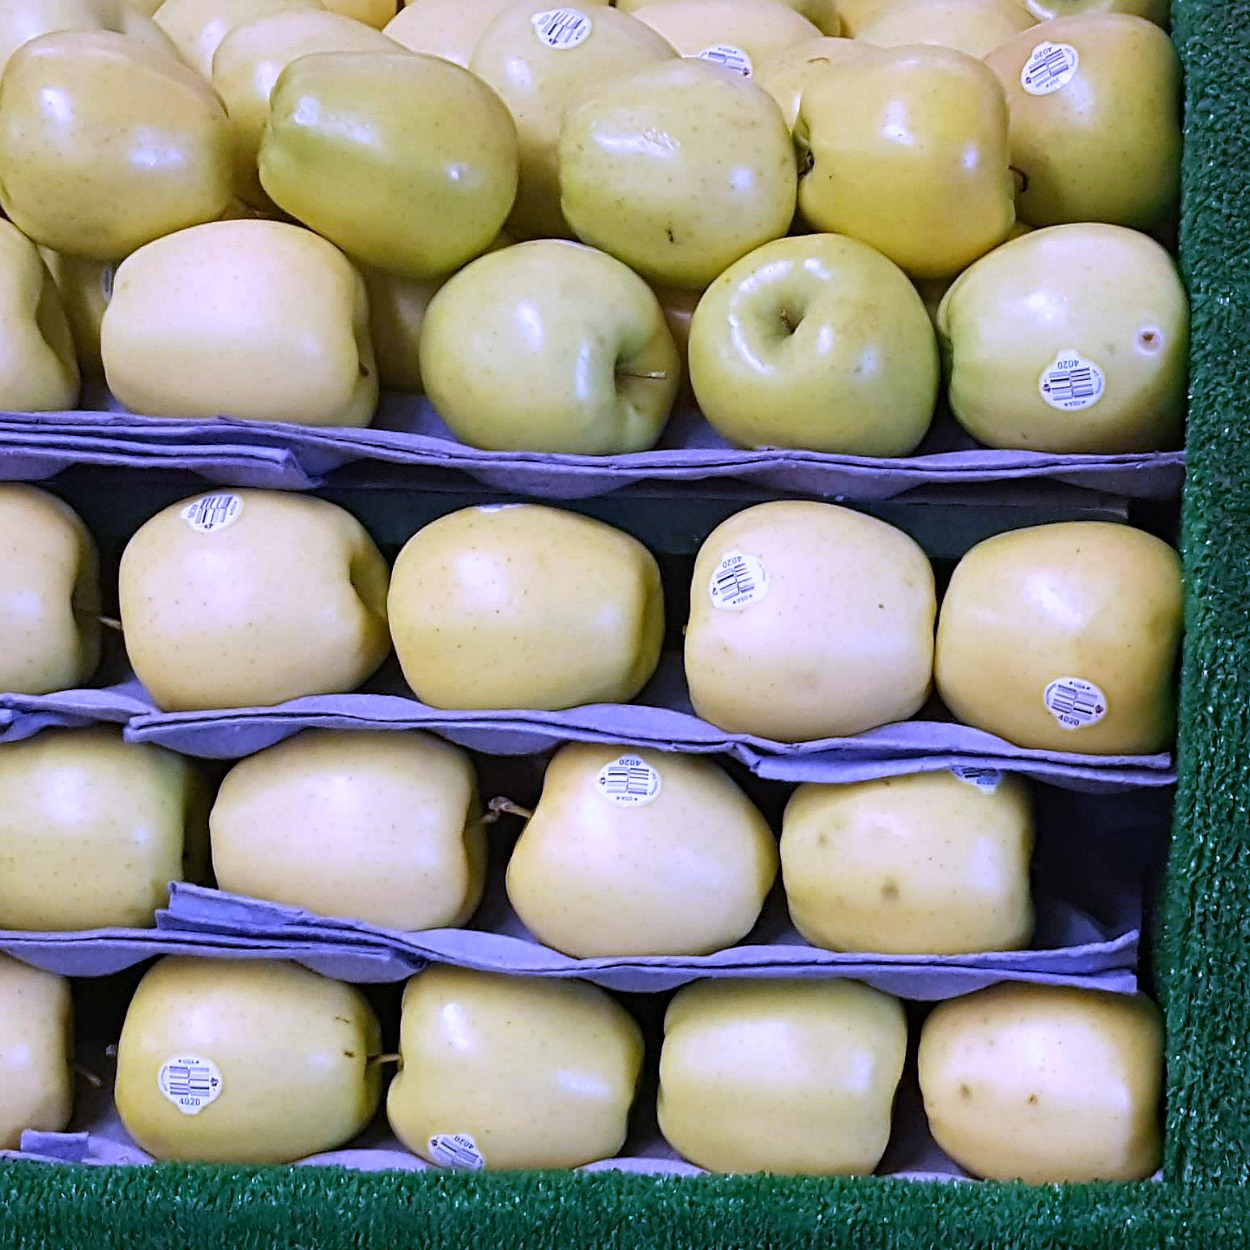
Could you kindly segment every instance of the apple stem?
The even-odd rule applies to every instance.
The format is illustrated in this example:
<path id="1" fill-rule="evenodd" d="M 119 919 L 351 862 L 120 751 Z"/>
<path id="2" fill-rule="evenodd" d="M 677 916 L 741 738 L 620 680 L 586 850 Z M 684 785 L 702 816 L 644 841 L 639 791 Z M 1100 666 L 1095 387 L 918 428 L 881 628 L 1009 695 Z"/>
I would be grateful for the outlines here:
<path id="1" fill-rule="evenodd" d="M 123 632 L 121 620 L 110 617 L 99 615 L 97 619 L 99 620 L 100 624 L 119 633 Z"/>
<path id="2" fill-rule="evenodd" d="M 402 1061 L 402 1055 L 396 1051 L 369 1056 L 366 1062 L 370 1065 L 377 1065 L 399 1063 Z"/>
<path id="3" fill-rule="evenodd" d="M 491 800 L 487 805 L 487 812 L 475 824 L 490 825 L 495 823 L 505 814 L 517 816 L 527 820 L 533 817 L 533 811 L 516 804 L 506 797 L 499 796 Z"/>
<path id="4" fill-rule="evenodd" d="M 648 380 L 667 380 L 669 376 L 668 371 L 640 372 L 618 368 L 616 372 L 618 376 L 635 379 Z"/>
<path id="5" fill-rule="evenodd" d="M 94 1089 L 102 1089 L 105 1081 L 95 1072 L 87 1068 L 82 1063 L 74 1062 L 73 1067 L 74 1071 Z"/>

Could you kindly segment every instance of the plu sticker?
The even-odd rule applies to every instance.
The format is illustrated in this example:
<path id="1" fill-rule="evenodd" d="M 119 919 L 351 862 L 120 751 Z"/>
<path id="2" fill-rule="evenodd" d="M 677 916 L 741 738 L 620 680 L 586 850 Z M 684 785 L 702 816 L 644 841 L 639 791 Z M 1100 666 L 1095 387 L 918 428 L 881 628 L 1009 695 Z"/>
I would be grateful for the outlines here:
<path id="1" fill-rule="evenodd" d="M 1089 408 L 1100 400 L 1105 390 L 1105 378 L 1100 366 L 1073 349 L 1066 349 L 1058 353 L 1054 361 L 1043 370 L 1038 383 L 1040 396 L 1052 408 L 1065 411 L 1076 411 Z"/>
<path id="2" fill-rule="evenodd" d="M 1097 724 L 1104 718 L 1107 712 L 1107 700 L 1103 691 L 1093 683 L 1076 677 L 1064 677 L 1051 682 L 1046 688 L 1044 694 L 1044 703 L 1047 709 L 1055 718 L 1062 729 L 1074 731 Z"/>
<path id="3" fill-rule="evenodd" d="M 433 1161 L 442 1167 L 463 1170 L 482 1170 L 485 1166 L 485 1160 L 472 1135 L 461 1133 L 455 1134 L 436 1134 L 429 1139 L 428 1150 Z"/>
<path id="4" fill-rule="evenodd" d="M 601 796 L 618 806 L 635 807 L 647 805 L 657 799 L 663 787 L 659 771 L 636 755 L 622 755 L 601 769 L 596 780 L 597 789 Z"/>
<path id="5" fill-rule="evenodd" d="M 1038 96 L 1052 94 L 1067 85 L 1075 75 L 1079 67 L 1079 55 L 1075 47 L 1067 44 L 1044 42 L 1034 47 L 1021 72 L 1020 80 L 1022 88 L 1030 95 Z"/>
<path id="6" fill-rule="evenodd" d="M 709 584 L 709 593 L 713 607 L 724 610 L 742 610 L 764 598 L 767 593 L 769 581 L 766 568 L 758 558 L 733 549 L 724 555 L 712 573 Z"/>
<path id="7" fill-rule="evenodd" d="M 158 1086 L 161 1094 L 184 1114 L 194 1116 L 217 1100 L 222 1092 L 222 1074 L 212 1059 L 192 1055 L 171 1058 L 162 1065 L 158 1077 Z"/>
<path id="8" fill-rule="evenodd" d="M 1001 784 L 1003 773 L 999 770 L 990 768 L 969 766 L 956 766 L 950 770 L 956 778 L 986 794 L 995 794 Z"/>
<path id="9" fill-rule="evenodd" d="M 738 46 L 718 42 L 705 48 L 697 54 L 697 58 L 720 65 L 737 73 L 744 77 L 751 77 L 753 73 L 753 63 L 746 51 Z"/>
<path id="10" fill-rule="evenodd" d="M 238 494 L 225 493 L 206 495 L 188 504 L 181 510 L 180 515 L 184 522 L 194 530 L 201 533 L 213 533 L 226 529 L 240 517 L 244 506 L 242 498 Z"/>
<path id="11" fill-rule="evenodd" d="M 537 13 L 532 16 L 531 21 L 538 39 L 547 47 L 558 50 L 568 50 L 580 46 L 590 35 L 593 27 L 591 20 L 585 13 L 575 8 L 558 8 Z"/>

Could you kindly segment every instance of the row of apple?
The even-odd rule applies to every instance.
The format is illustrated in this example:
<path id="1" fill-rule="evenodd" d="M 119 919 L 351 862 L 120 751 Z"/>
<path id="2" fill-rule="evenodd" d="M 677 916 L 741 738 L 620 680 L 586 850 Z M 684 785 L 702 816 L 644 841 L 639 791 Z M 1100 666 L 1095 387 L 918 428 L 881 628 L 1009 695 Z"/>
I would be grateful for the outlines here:
<path id="1" fill-rule="evenodd" d="M 150 968 L 134 993 L 117 1043 L 115 1098 L 123 1125 L 135 1142 L 155 1158 L 215 1162 L 286 1162 L 342 1148 L 371 1124 L 382 1100 L 385 1065 L 400 1064 L 385 1098 L 388 1123 L 403 1146 L 434 1165 L 461 1169 L 577 1167 L 617 1156 L 626 1141 L 647 1053 L 638 1023 L 620 1002 L 593 985 L 432 967 L 411 979 L 404 990 L 398 1054 L 384 1055 L 378 1018 L 362 991 L 290 964 L 169 957 Z M 877 1168 L 887 1147 L 909 1036 L 902 1002 L 854 981 L 701 981 L 678 991 L 668 1005 L 658 1063 L 658 1123 L 664 1138 L 685 1160 L 712 1171 L 863 1175 Z M 919 1082 L 930 1129 L 940 1148 L 973 1176 L 1034 1182 L 1141 1179 L 1159 1166 L 1162 1035 L 1157 1010 L 1147 998 L 1035 985 L 1003 984 L 935 1007 L 919 1030 Z M 0 1057 L 20 1055 L 0 1085 L 0 1146 L 15 1146 L 23 1127 L 59 1132 L 70 1121 L 72 1008 L 68 983 L 0 956 Z"/>

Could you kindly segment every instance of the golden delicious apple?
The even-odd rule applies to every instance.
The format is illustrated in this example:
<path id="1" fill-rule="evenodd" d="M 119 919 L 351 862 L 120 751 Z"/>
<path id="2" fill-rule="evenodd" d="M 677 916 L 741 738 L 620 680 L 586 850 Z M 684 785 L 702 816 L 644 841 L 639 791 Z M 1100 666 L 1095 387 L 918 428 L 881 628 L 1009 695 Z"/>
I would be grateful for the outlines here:
<path id="1" fill-rule="evenodd" d="M 0 88 L 0 204 L 12 222 L 33 240 L 56 250 L 99 260 L 119 260 L 153 239 L 218 217 L 230 201 L 229 129 L 222 103 L 198 76 L 176 59 L 114 32 L 78 31 L 47 35 L 26 44 L 11 58 Z"/>
<path id="2" fill-rule="evenodd" d="M 313 425 L 366 426 L 373 419 L 379 384 L 369 335 L 367 297 L 362 277 L 338 249 L 313 233 L 293 225 L 265 220 L 235 220 L 208 224 L 156 241 L 128 258 L 118 270 L 101 329 L 102 358 L 111 392 L 133 412 L 174 418 L 207 419 L 218 416 Z"/>
<path id="3" fill-rule="evenodd" d="M 795 791 L 785 811 L 780 850 L 789 912 L 797 928 L 812 944 L 832 950 L 898 954 L 941 955 L 1021 949 L 1030 941 L 1034 920 L 1030 881 L 1034 826 L 1030 794 L 1022 778 L 993 772 L 965 779 L 963 773 L 942 771 L 842 785 L 805 784 Z"/>
<path id="4" fill-rule="evenodd" d="M 0 953 L 0 1150 L 18 1150 L 23 1131 L 63 1132 L 69 1125 L 73 1100 L 73 1008 L 70 985 L 66 979 L 19 962 Z"/>
<path id="5" fill-rule="evenodd" d="M 794 217 L 797 173 L 791 138 L 775 101 L 754 83 L 699 60 L 678 60 L 653 66 L 587 90 L 565 115 L 558 151 L 561 212 L 580 239 L 617 257 L 651 282 L 700 290 L 751 249 L 786 234 Z"/>
<path id="6" fill-rule="evenodd" d="M 419 699 L 433 707 L 471 709 L 558 709 L 603 702 L 627 702 L 639 693 L 656 669 L 664 634 L 663 590 L 656 560 L 638 540 L 599 521 L 539 504 L 464 508 L 423 527 L 402 549 L 394 568 L 388 604 L 391 630 L 403 673 Z"/>
<path id="7" fill-rule="evenodd" d="M 420 394 L 424 389 L 420 368 L 419 335 L 429 303 L 442 284 L 443 279 L 421 280 L 407 279 L 362 266 L 361 271 L 367 289 L 371 336 L 380 383 L 383 387 Z"/>
<path id="8" fill-rule="evenodd" d="M 698 404 L 712 426 L 732 442 L 745 447 L 776 446 L 864 456 L 906 456 L 918 446 L 931 423 L 940 379 L 937 343 L 923 302 L 905 274 L 876 250 L 854 239 L 830 233 L 781 239 L 757 249 L 726 270 L 703 295 L 690 326 L 689 373 Z"/>
<path id="9" fill-rule="evenodd" d="M 317 498 L 277 492 L 242 490 L 207 494 L 172 505 L 145 523 L 127 543 L 120 565 L 119 596 L 127 652 L 136 673 L 158 706 L 167 711 L 270 705 L 305 695 L 352 691 L 376 670 L 390 649 L 386 623 L 387 565 L 363 526 L 345 510 Z"/>
<path id="10" fill-rule="evenodd" d="M 0 74 L 4 70 L 10 57 L 27 42 L 46 34 L 64 31 L 111 31 L 123 34 L 136 43 L 176 56 L 178 51 L 163 30 L 151 20 L 151 2 L 146 0 L 146 12 L 125 0 L 5 0 L 0 7 Z"/>
<path id="11" fill-rule="evenodd" d="M 1003 984 L 938 1005 L 922 1027 L 919 1050 L 919 1077 L 930 1128 L 939 1145 L 962 1167 L 983 1178 L 1043 1183 L 1140 1180 L 1150 1175 L 1161 1162 L 1160 1101 L 1163 1072 L 1163 1031 L 1158 1009 L 1146 998 L 1047 985 Z"/>
<path id="12" fill-rule="evenodd" d="M 803 91 L 794 137 L 800 151 L 799 209 L 813 229 L 846 234 L 872 245 L 916 278 L 952 276 L 1005 239 L 1014 223 L 1014 185 L 1010 169 L 1006 99 L 993 74 L 978 60 L 948 48 L 919 46 L 881 51 L 872 57 L 847 59 L 830 71 L 811 77 Z"/>
<path id="13" fill-rule="evenodd" d="M 823 37 L 802 41 L 765 55 L 754 65 L 753 82 L 773 96 L 781 109 L 787 127 L 792 131 L 797 120 L 802 92 L 808 81 L 821 74 L 830 66 L 839 64 L 849 59 L 870 56 L 874 50 L 871 46 L 848 38 Z"/>
<path id="14" fill-rule="evenodd" d="M 399 930 L 456 927 L 466 922 L 480 902 L 485 876 L 486 844 L 472 763 L 466 752 L 424 733 L 333 732 L 307 731 L 237 763 L 225 777 L 210 816 L 213 867 L 219 887 L 229 891 Z"/>
<path id="15" fill-rule="evenodd" d="M 58 411 L 74 408 L 79 398 L 80 378 L 71 331 L 55 282 L 34 244 L 9 222 L 0 221 L 0 409 L 15 411 Z"/>
<path id="16" fill-rule="evenodd" d="M 660 438 L 680 385 L 681 363 L 657 298 L 647 284 L 624 264 L 592 248 L 562 240 L 539 240 L 519 244 L 479 258 L 447 281 L 430 302 L 420 336 L 421 369 L 428 395 L 451 430 L 464 443 L 483 448 L 588 455 L 620 454 L 651 449 Z"/>
<path id="17" fill-rule="evenodd" d="M 409 1150 L 444 1167 L 504 1169 L 572 1168 L 617 1155 L 623 1143 L 644 1055 L 639 1026 L 621 1005 L 597 986 L 574 980 L 548 980 L 433 966 L 411 979 L 404 990 L 400 1041 L 401 1067 L 388 1092 L 387 1111 L 392 1129 Z"/>
<path id="18" fill-rule="evenodd" d="M 1181 153 L 1180 61 L 1168 34 L 1144 18 L 1115 12 L 1063 18 L 1035 26 L 1001 45 L 985 61 L 1002 82 L 1009 103 L 1011 162 L 1022 178 L 1016 205 L 1021 218 L 1037 226 L 1074 222 L 1099 221 L 1146 229 L 1161 223 L 1175 210 L 1179 194 Z"/>
<path id="19" fill-rule="evenodd" d="M 925 305 L 936 330 L 940 305 L 947 292 L 960 275 L 944 278 L 917 278 L 912 281 Z M 1007 242 L 1031 232 L 1034 227 L 1017 220 L 1007 238 Z"/>
<path id="20" fill-rule="evenodd" d="M 937 632 L 936 678 L 939 695 L 958 719 L 1026 748 L 1097 755 L 1146 754 L 1167 749 L 1175 717 L 1174 666 L 1181 636 L 1183 604 L 1180 558 L 1169 545 L 1143 531 L 1111 522 L 1070 522 L 1037 526 L 998 535 L 975 546 L 958 564 L 944 599 Z"/>
<path id="21" fill-rule="evenodd" d="M 653 290 L 660 303 L 665 322 L 673 339 L 678 354 L 681 376 L 681 384 L 676 403 L 680 405 L 693 403 L 693 393 L 689 382 L 688 359 L 689 329 L 693 315 L 702 292 L 653 285 Z"/>
<path id="22" fill-rule="evenodd" d="M 705 955 L 734 944 L 752 930 L 778 870 L 777 842 L 765 819 L 721 768 L 701 757 L 590 744 L 570 744 L 559 751 L 548 766 L 541 798 L 514 850 L 507 871 L 507 894 L 521 920 L 539 941 L 573 957 Z"/>
<path id="23" fill-rule="evenodd" d="M 679 991 L 668 1006 L 660 1063 L 659 1126 L 670 1145 L 691 1162 L 714 1172 L 769 1172 L 782 1174 L 855 1175 L 872 1173 L 882 1157 L 890 1135 L 893 1104 L 906 1053 L 908 1030 L 900 1001 L 851 980 L 720 980 L 698 982 Z"/>
<path id="24" fill-rule="evenodd" d="M 889 10 L 858 32 L 856 38 L 883 47 L 894 47 L 923 44 L 953 48 L 980 59 L 1014 36 L 1034 25 L 1036 20 L 1015 0 L 906 0 Z"/>
<path id="25" fill-rule="evenodd" d="M 116 1106 L 126 1130 L 143 1149 L 159 1159 L 202 1162 L 285 1163 L 341 1146 L 366 1128 L 380 1103 L 380 1026 L 363 992 L 290 963 L 177 957 L 162 959 L 145 974 L 129 1006 L 117 1050 Z"/>
<path id="26" fill-rule="evenodd" d="M 265 16 L 291 10 L 318 11 L 324 9 L 319 0 L 165 0 L 154 16 L 155 22 L 175 44 L 183 59 L 205 79 L 211 78 L 215 54 L 227 34 L 238 26 Z"/>
<path id="27" fill-rule="evenodd" d="M 47 248 L 40 248 L 39 253 L 51 275 L 66 315 L 78 366 L 83 375 L 98 379 L 103 379 L 103 366 L 100 349 L 100 328 L 104 311 L 111 296 L 117 262 L 94 260 L 66 255 Z"/>
<path id="28" fill-rule="evenodd" d="M 94 673 L 100 658 L 100 601 L 99 560 L 95 542 L 76 513 L 58 498 L 26 484 L 8 483 L 0 485 L 0 613 L 0 634 L 5 640 L 0 656 L 0 691 L 27 694 L 44 694 L 81 685 Z"/>
<path id="29" fill-rule="evenodd" d="M 396 17 L 398 6 L 398 0 L 322 0 L 326 9 L 350 18 L 380 30 Z"/>
<path id="30" fill-rule="evenodd" d="M 1170 0 L 1020 0 L 1028 12 L 1039 22 L 1089 13 L 1127 13 L 1145 18 L 1166 29 L 1170 18 Z"/>
<path id="31" fill-rule="evenodd" d="M 823 34 L 836 37 L 841 31 L 840 3 L 835 3 L 835 0 L 781 0 L 781 2 L 818 27 Z M 615 7 L 625 13 L 635 13 L 646 5 L 664 2 L 671 2 L 671 0 L 616 0 Z"/>
<path id="32" fill-rule="evenodd" d="M 1059 453 L 1121 454 L 1171 448 L 1181 442 L 1189 342 L 1189 304 L 1173 259 L 1156 241 L 1121 226 L 1074 224 L 1035 231 L 990 253 L 958 278 L 940 304 L 936 323 L 946 359 L 951 409 L 964 427 L 987 446 Z"/>
<path id="33" fill-rule="evenodd" d="M 156 911 L 168 902 L 169 883 L 184 880 L 184 856 L 197 855 L 203 838 L 203 793 L 187 759 L 150 744 L 126 744 L 113 726 L 70 730 L 48 730 L 32 738 L 0 746 L 0 860 L 6 867 L 0 879 L 0 929 L 70 931 L 112 927 L 151 927 Z"/>
<path id="34" fill-rule="evenodd" d="M 904 533 L 877 519 L 827 503 L 780 501 L 754 506 L 736 514 L 713 531 L 697 554 L 691 589 L 691 611 L 685 639 L 685 670 L 696 713 L 719 728 L 787 742 L 850 735 L 913 715 L 928 698 L 932 677 L 935 594 L 933 570 L 921 548 Z"/>
<path id="35" fill-rule="evenodd" d="M 509 227 L 519 238 L 537 238 L 570 234 L 561 212 L 556 148 L 565 111 L 584 90 L 677 55 L 667 41 L 637 19 L 603 6 L 549 8 L 546 0 L 523 0 L 500 13 L 479 38 L 468 67 L 501 95 L 516 121 L 520 148 L 520 185 Z"/>
<path id="36" fill-rule="evenodd" d="M 157 9 L 159 9 L 164 0 L 127 0 L 131 7 L 135 8 L 145 15 L 150 17 L 154 15 Z"/>

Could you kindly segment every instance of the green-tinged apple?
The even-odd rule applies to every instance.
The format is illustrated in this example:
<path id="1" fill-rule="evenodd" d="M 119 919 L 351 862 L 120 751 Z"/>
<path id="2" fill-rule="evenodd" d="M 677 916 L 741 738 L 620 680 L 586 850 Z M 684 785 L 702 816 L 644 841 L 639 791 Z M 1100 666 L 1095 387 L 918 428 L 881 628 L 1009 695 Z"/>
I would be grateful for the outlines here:
<path id="1" fill-rule="evenodd" d="M 551 980 L 432 966 L 409 981 L 403 995 L 400 1048 L 401 1067 L 388 1092 L 387 1112 L 394 1134 L 413 1152 L 438 1166 L 495 1170 L 573 1168 L 617 1155 L 624 1142 L 644 1056 L 642 1034 L 631 1015 L 602 989 L 578 980 Z"/>
<path id="2" fill-rule="evenodd" d="M 943 298 L 960 275 L 944 278 L 916 278 L 913 282 L 925 305 L 936 330 L 938 322 L 938 314 Z M 1007 242 L 1033 231 L 1033 227 L 1017 220 L 1008 236 Z"/>
<path id="3" fill-rule="evenodd" d="M 212 858 L 217 885 L 228 891 L 398 930 L 456 927 L 466 922 L 479 904 L 485 879 L 486 841 L 471 758 L 458 748 L 424 733 L 344 732 L 309 730 L 235 764 L 223 781 L 210 815 Z"/>
<path id="4" fill-rule="evenodd" d="M 377 669 L 390 650 L 385 611 L 389 570 L 361 523 L 343 509 L 317 498 L 273 491 L 241 490 L 206 494 L 172 505 L 145 523 L 128 542 L 120 563 L 119 596 L 126 648 L 134 670 L 158 706 L 169 711 L 270 705 L 306 695 L 352 691 Z"/>
<path id="5" fill-rule="evenodd" d="M 851 38 L 857 38 L 859 31 L 899 4 L 908 0 L 836 0 L 842 27 L 842 35 Z"/>
<path id="6" fill-rule="evenodd" d="M 152 927 L 156 911 L 167 903 L 170 883 L 186 879 L 203 860 L 205 795 L 189 760 L 150 744 L 126 744 L 113 726 L 70 730 L 48 730 L 26 740 L 0 745 L 0 860 L 6 867 L 0 882 L 0 928 L 14 930 L 77 931 L 111 927 Z"/>
<path id="7" fill-rule="evenodd" d="M 1035 21 L 1016 0 L 906 0 L 882 15 L 859 32 L 856 38 L 883 47 L 896 47 L 921 44 L 949 47 L 980 59 L 1014 36 L 1034 25 Z"/>
<path id="8" fill-rule="evenodd" d="M 1072 224 L 1034 231 L 993 251 L 959 277 L 938 306 L 937 329 L 946 361 L 951 409 L 968 432 L 988 446 L 1056 453 L 1120 454 L 1172 448 L 1181 442 L 1190 329 L 1187 297 L 1173 258 L 1151 238 L 1120 226 Z"/>
<path id="9" fill-rule="evenodd" d="M 321 0 L 326 9 L 378 29 L 382 29 L 397 16 L 398 0 Z"/>
<path id="10" fill-rule="evenodd" d="M 868 245 L 841 235 L 813 234 L 779 240 L 759 248 L 725 271 L 703 295 L 690 326 L 689 375 L 700 407 L 710 424 L 731 442 L 744 447 L 777 446 L 864 456 L 901 456 L 917 448 L 931 423 L 941 377 L 933 325 L 915 288 L 898 267 Z"/>
<path id="11" fill-rule="evenodd" d="M 0 74 L 10 58 L 24 44 L 43 35 L 63 31 L 110 31 L 119 33 L 151 49 L 177 56 L 175 45 L 159 26 L 151 20 L 151 3 L 146 4 L 146 13 L 126 0 L 6 0 L 0 8 Z"/>
<path id="12" fill-rule="evenodd" d="M 1150 20 L 1132 15 L 1109 13 L 1063 18 L 1033 27 L 1001 45 L 986 58 L 986 64 L 999 77 L 1009 102 L 1011 161 L 1020 178 L 1017 206 L 1018 216 L 1036 226 L 1095 221 L 1147 229 L 1166 221 L 1176 208 L 1179 194 L 1181 157 L 1181 70 L 1178 55 L 1168 35 Z"/>
<path id="13" fill-rule="evenodd" d="M 507 894 L 522 922 L 539 941 L 576 958 L 705 955 L 735 944 L 753 928 L 778 870 L 777 842 L 764 817 L 721 768 L 701 757 L 593 744 L 563 746 L 548 766 L 539 803 L 515 847 L 507 871 Z"/>
<path id="14" fill-rule="evenodd" d="M 688 350 L 690 326 L 693 314 L 701 296 L 701 292 L 671 287 L 653 286 L 654 292 L 660 303 L 664 318 L 677 350 L 682 379 L 677 401 L 678 406 L 693 403 L 693 392 L 690 386 L 688 366 Z"/>
<path id="15" fill-rule="evenodd" d="M 583 91 L 656 63 L 677 58 L 667 40 L 631 16 L 603 6 L 549 8 L 545 0 L 524 0 L 505 9 L 487 28 L 474 49 L 468 68 L 499 93 L 513 115 L 518 131 L 520 159 L 520 187 L 508 228 L 519 238 L 565 237 L 571 232 L 561 213 L 556 149 L 565 112 Z"/>
<path id="16" fill-rule="evenodd" d="M 816 26 L 824 35 L 837 36 L 841 33 L 842 24 L 840 14 L 841 4 L 833 0 L 780 0 L 787 6 Z M 634 13 L 645 6 L 658 3 L 667 3 L 673 0 L 615 0 L 615 7 L 623 12 Z"/>
<path id="17" fill-rule="evenodd" d="M 1154 536 L 1120 523 L 1068 521 L 1002 533 L 975 546 L 957 565 L 943 602 L 936 641 L 936 684 L 943 700 L 958 719 L 1028 749 L 1096 755 L 1146 755 L 1168 749 L 1175 723 L 1175 664 L 1182 631 L 1183 601 L 1180 558 L 1172 548 Z"/>
<path id="18" fill-rule="evenodd" d="M 62 252 L 98 260 L 120 260 L 144 244 L 172 232 L 218 218 L 231 199 L 229 128 L 223 105 L 204 81 L 171 54 L 153 49 L 115 32 L 76 31 L 45 35 L 26 44 L 11 58 L 0 85 L 0 204 L 13 224 L 36 242 Z"/>
<path id="19" fill-rule="evenodd" d="M 0 484 L 0 635 L 5 639 L 0 658 L 0 689 L 7 693 L 44 694 L 81 686 L 94 674 L 100 655 L 100 593 L 99 558 L 95 542 L 76 512 L 51 494 L 21 483 Z"/>
<path id="20" fill-rule="evenodd" d="M 780 500 L 744 509 L 715 529 L 697 553 L 691 588 L 691 611 L 685 639 L 685 666 L 694 708 L 700 716 L 720 728 L 787 742 L 851 735 L 913 715 L 926 701 L 932 682 L 935 588 L 933 571 L 922 549 L 903 532 L 877 519 L 832 504 Z"/>
<path id="21" fill-rule="evenodd" d="M 425 280 L 407 279 L 362 266 L 361 272 L 367 289 L 371 336 L 380 384 L 386 388 L 419 394 L 424 392 L 419 353 L 419 336 L 429 303 L 442 284 L 441 279 Z"/>
<path id="22" fill-rule="evenodd" d="M 401 550 L 392 575 L 388 613 L 395 649 L 409 684 L 422 702 L 440 708 L 556 710 L 585 704 L 629 702 L 644 686 L 656 669 L 664 633 L 664 600 L 658 565 L 648 550 L 634 538 L 599 521 L 539 504 L 471 507 L 444 516 L 418 531 Z"/>
<path id="23" fill-rule="evenodd" d="M 103 379 L 103 366 L 100 348 L 100 330 L 104 311 L 111 296 L 117 262 L 94 260 L 66 255 L 47 248 L 39 248 L 39 254 L 51 274 L 67 319 L 78 367 L 84 377 Z"/>
<path id="24" fill-rule="evenodd" d="M 469 445 L 490 449 L 593 455 L 619 454 L 647 450 L 659 441 L 681 383 L 681 362 L 654 291 L 626 265 L 595 249 L 564 240 L 535 240 L 482 256 L 448 280 L 430 302 L 419 340 L 421 368 L 427 393 L 455 436 Z"/>
<path id="25" fill-rule="evenodd" d="M 1085 14 L 1106 13 L 1124 13 L 1143 17 L 1167 30 L 1170 18 L 1171 0 L 1021 0 L 1027 11 L 1039 22 Z"/>
<path id="26" fill-rule="evenodd" d="M 381 1099 L 380 1025 L 361 989 L 320 976 L 295 964 L 275 961 L 172 957 L 161 960 L 144 975 L 128 1008 L 117 1049 L 116 1106 L 124 1126 L 138 1145 L 159 1160 L 226 1163 L 286 1163 L 341 1146 L 361 1132 L 373 1118 Z"/>
<path id="27" fill-rule="evenodd" d="M 706 980 L 681 989 L 667 1007 L 660 1064 L 659 1126 L 668 1143 L 690 1162 L 714 1172 L 763 1172 L 828 1176 L 869 1174 L 878 1166 L 890 1136 L 893 1105 L 907 1049 L 907 1025 L 900 1001 L 852 980 Z"/>
<path id="28" fill-rule="evenodd" d="M 750 77 L 759 58 L 791 45 L 818 37 L 825 33 L 836 34 L 841 30 L 825 31 L 802 15 L 788 0 L 654 0 L 635 9 L 635 16 L 658 32 L 684 57 L 704 59 L 723 66 L 740 75 Z"/>
<path id="29" fill-rule="evenodd" d="M 70 985 L 66 979 L 22 963 L 0 953 L 0 1150 L 18 1150 L 23 1131 L 62 1132 L 68 1127 L 73 1107 L 73 1008 Z"/>
<path id="30" fill-rule="evenodd" d="M 154 16 L 155 22 L 175 44 L 184 61 L 206 80 L 211 78 L 215 54 L 227 34 L 240 25 L 276 13 L 295 10 L 320 11 L 323 7 L 319 0 L 165 0 Z"/>
<path id="31" fill-rule="evenodd" d="M 919 1044 L 919 1078 L 930 1129 L 940 1147 L 969 1173 L 989 1179 L 1042 1184 L 1143 1180 L 1158 1168 L 1162 1153 L 1160 1103 L 1163 1079 L 1163 1027 L 1157 1006 L 1143 995 L 1123 995 L 1058 986 L 1007 983 L 942 1003 L 926 1018 Z"/>
<path id="32" fill-rule="evenodd" d="M 1010 167 L 1007 106 L 1003 90 L 982 62 L 952 49 L 930 46 L 880 50 L 876 55 L 852 59 L 812 78 L 804 89 L 794 134 L 800 153 L 799 211 L 813 229 L 850 235 L 878 249 L 915 278 L 950 277 L 1006 239 L 1014 223 L 1014 183 Z"/>
<path id="33" fill-rule="evenodd" d="M 151 17 L 161 6 L 164 0 L 125 0 L 131 7 L 140 11 L 143 15 Z"/>
<path id="34" fill-rule="evenodd" d="M 367 295 L 362 276 L 337 248 L 309 231 L 287 223 L 248 219 L 210 223 L 158 240 L 132 255 L 119 267 L 100 331 L 105 374 L 113 394 L 134 413 L 175 418 L 208 419 L 218 416 L 313 425 L 366 426 L 372 420 L 378 399 L 378 382 L 369 333 Z"/>
<path id="35" fill-rule="evenodd" d="M 620 259 L 652 283 L 702 290 L 739 257 L 789 231 L 795 210 L 797 173 L 793 145 L 779 108 L 769 94 L 746 79 L 705 62 L 688 59 L 662 63 L 587 90 L 565 115 L 558 150 L 561 210 L 579 239 Z"/>
<path id="36" fill-rule="evenodd" d="M 802 92 L 809 80 L 824 73 L 827 68 L 854 58 L 870 56 L 874 50 L 872 46 L 848 38 L 823 37 L 803 41 L 765 55 L 755 64 L 753 81 L 773 96 L 781 109 L 787 126 L 792 132 L 797 120 Z"/>
<path id="37" fill-rule="evenodd" d="M 1023 949 L 1032 937 L 1034 917 L 1030 880 L 1034 822 L 1030 792 L 1021 777 L 984 770 L 958 770 L 914 774 L 850 784 L 804 784 L 795 791 L 785 810 L 780 847 L 784 884 L 791 917 L 807 941 L 830 950 L 887 954 L 945 955 Z"/>

